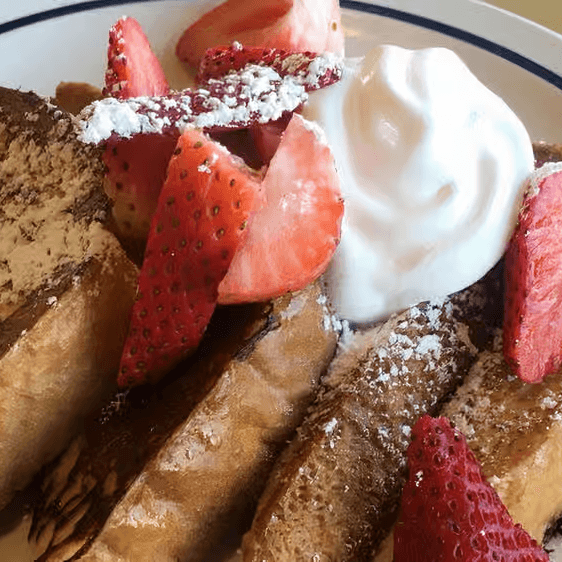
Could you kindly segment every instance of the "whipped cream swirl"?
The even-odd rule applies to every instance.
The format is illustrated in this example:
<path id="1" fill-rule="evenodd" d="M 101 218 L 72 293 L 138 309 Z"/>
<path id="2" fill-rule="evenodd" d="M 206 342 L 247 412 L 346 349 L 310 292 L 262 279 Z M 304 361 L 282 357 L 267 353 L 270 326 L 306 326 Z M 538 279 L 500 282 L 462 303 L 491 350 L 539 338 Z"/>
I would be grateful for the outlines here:
<path id="1" fill-rule="evenodd" d="M 340 83 L 311 94 L 303 115 L 322 126 L 334 153 L 346 204 L 341 243 L 326 275 L 330 297 L 342 317 L 358 323 L 376 320 L 413 304 L 460 290 L 481 278 L 502 256 L 516 220 L 525 184 L 533 169 L 533 155 L 531 142 L 523 124 L 503 101 L 479 82 L 457 55 L 447 49 L 437 48 L 413 51 L 393 46 L 381 46 L 370 52 L 365 58 L 348 61 Z"/>

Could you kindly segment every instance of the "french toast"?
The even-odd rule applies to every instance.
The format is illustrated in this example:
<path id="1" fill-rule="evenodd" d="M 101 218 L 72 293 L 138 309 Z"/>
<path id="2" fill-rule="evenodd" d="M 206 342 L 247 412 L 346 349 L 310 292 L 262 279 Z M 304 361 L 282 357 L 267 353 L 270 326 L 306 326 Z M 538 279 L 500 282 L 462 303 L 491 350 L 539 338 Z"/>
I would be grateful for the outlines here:
<path id="1" fill-rule="evenodd" d="M 559 484 L 562 477 L 562 381 L 558 374 L 547 377 L 541 384 L 526 384 L 512 374 L 503 357 L 501 335 L 498 330 L 493 347 L 480 353 L 464 382 L 438 414 L 448 417 L 467 438 L 469 446 L 482 466 L 483 472 L 499 495 L 514 521 L 520 524 L 539 544 L 543 542 L 546 533 L 556 522 L 562 513 L 562 497 Z M 393 538 L 391 532 L 384 541 L 376 557 L 376 562 L 393 562 Z"/>
<path id="2" fill-rule="evenodd" d="M 478 352 L 491 355 L 494 337 L 502 322 L 503 269 L 501 264 L 485 278 L 443 302 L 416 306 L 367 332 L 350 346 L 343 342 L 339 354 L 322 383 L 317 400 L 296 438 L 282 454 L 270 477 L 251 530 L 244 538 L 243 551 L 237 559 L 293 560 L 308 559 L 315 555 L 332 560 L 370 560 L 383 548 L 380 560 L 392 560 L 384 546 L 392 543 L 391 537 L 381 544 L 391 529 L 405 472 L 404 452 L 408 442 L 406 429 L 424 412 L 449 413 L 440 409 L 460 383 L 460 390 L 468 386 L 477 363 L 463 385 L 464 379 Z M 163 535 L 148 533 L 147 526 L 153 521 L 146 506 L 154 507 L 155 488 L 177 509 L 186 497 L 195 507 L 203 499 L 217 498 L 203 485 L 183 488 L 164 477 L 175 438 L 182 441 L 205 401 L 213 401 L 212 391 L 193 411 L 183 431 L 177 430 L 147 464 L 119 502 L 112 500 L 109 515 L 101 529 L 99 520 L 83 525 L 85 505 L 78 500 L 89 495 L 91 483 L 75 496 L 77 483 L 87 482 L 89 473 L 84 467 L 64 474 L 62 487 L 55 493 L 47 491 L 48 502 L 35 515 L 34 538 L 42 548 L 51 541 L 41 560 L 63 560 L 79 551 L 74 559 L 105 560 L 104 556 L 133 556 L 135 560 L 151 554 L 150 544 L 170 544 L 170 551 L 158 547 L 159 559 L 204 560 L 203 551 L 209 556 L 209 545 L 221 543 L 221 537 L 228 529 L 223 525 L 206 525 L 203 519 L 190 521 L 198 530 L 191 543 L 185 538 L 189 524 L 177 525 L 177 515 L 162 515 L 159 521 L 165 529 Z M 430 345 L 425 356 L 413 353 L 423 340 L 427 344 L 438 340 L 444 344 L 439 353 Z M 409 399 L 413 409 L 405 416 L 396 403 L 405 404 Z M 341 462 L 345 466 L 339 479 L 334 465 Z M 89 524 L 89 533 L 95 527 L 96 537 L 83 535 Z M 379 422 L 391 429 L 386 433 L 378 430 Z M 237 498 L 238 505 L 250 511 L 247 503 Z M 498 382 L 498 398 L 502 397 L 502 383 Z M 411 391 L 406 394 L 404 383 L 409 381 Z M 478 392 L 487 392 L 485 385 L 478 385 Z M 373 404 L 369 404 L 369 393 L 375 396 Z M 183 547 L 176 547 L 180 534 Z M 229 481 L 226 469 L 222 483 Z M 230 471 L 231 485 L 236 481 Z M 402 370 L 402 379 L 395 377 Z"/>
<path id="3" fill-rule="evenodd" d="M 470 337 L 472 322 L 481 323 L 493 305 L 499 286 L 498 272 L 494 271 L 480 284 L 486 284 L 484 291 L 478 284 L 445 301 L 420 304 L 392 317 L 383 324 L 354 337 L 350 345 L 342 350 L 331 365 L 315 403 L 296 437 L 284 451 L 273 471 L 260 503 L 250 531 L 244 536 L 241 559 L 250 561 L 337 560 L 367 560 L 391 526 L 396 510 L 405 474 L 405 455 L 411 426 L 424 413 L 435 413 L 438 407 L 462 380 L 476 355 L 477 349 Z"/>
<path id="4" fill-rule="evenodd" d="M 61 451 L 78 427 L 83 417 L 111 394 L 128 323 L 128 315 L 135 296 L 137 271 L 107 227 L 108 201 L 102 190 L 103 167 L 97 149 L 86 147 L 77 140 L 71 115 L 34 94 L 0 88 L 0 510 L 8 503 L 14 492 L 23 489 L 39 469 Z"/>
<path id="5" fill-rule="evenodd" d="M 37 546 L 38 560 L 203 560 L 210 556 L 217 543 L 235 527 L 240 534 L 246 528 L 270 468 L 280 449 L 300 422 L 317 389 L 319 378 L 333 356 L 337 338 L 317 283 L 302 291 L 255 307 L 255 312 L 244 317 L 248 308 L 235 308 L 213 329 L 194 363 L 175 370 L 181 375 L 176 380 L 152 393 L 147 406 L 127 414 L 116 414 L 93 425 L 57 463 L 44 481 L 44 502 L 35 512 L 32 536 Z M 216 338 L 235 320 L 236 328 L 229 338 Z"/>
<path id="6" fill-rule="evenodd" d="M 77 82 L 62 82 L 57 85 L 55 93 L 55 100 L 56 104 L 75 116 L 86 106 L 97 100 L 102 99 L 103 95 L 102 90 L 87 83 Z"/>
<path id="7" fill-rule="evenodd" d="M 438 405 L 448 399 L 449 395 L 461 381 L 476 355 L 477 350 L 488 347 L 491 332 L 501 317 L 497 277 L 485 288 L 478 284 L 439 305 L 433 304 L 420 305 L 394 317 L 382 326 L 377 326 L 368 335 L 358 339 L 365 347 L 360 352 L 361 344 L 342 352 L 325 379 L 318 398 L 319 409 L 316 415 L 313 410 L 304 426 L 300 429 L 296 441 L 309 456 L 307 447 L 316 447 L 319 472 L 329 467 L 329 462 L 322 458 L 323 452 L 335 449 L 343 434 L 336 434 L 339 425 L 334 412 L 342 411 L 350 422 L 345 451 L 353 453 L 346 460 L 351 474 L 367 476 L 368 480 L 352 479 L 356 494 L 348 494 L 342 481 L 341 491 L 344 518 L 352 514 L 346 523 L 333 525 L 327 522 L 339 500 L 326 504 L 327 512 L 322 511 L 322 502 L 318 500 L 316 491 L 303 488 L 295 491 L 289 486 L 287 494 L 290 499 L 299 498 L 296 511 L 305 506 L 313 508 L 312 519 L 319 514 L 318 540 L 325 541 L 330 551 L 325 559 L 350 560 L 370 559 L 384 535 L 388 532 L 394 516 L 404 469 L 403 455 L 407 441 L 407 426 L 397 416 L 391 434 L 393 446 L 383 444 L 379 447 L 368 440 L 369 435 L 376 435 L 383 440 L 375 419 L 380 414 L 384 417 L 394 413 L 392 399 L 397 397 L 390 392 L 383 400 L 390 399 L 385 409 L 379 410 L 371 404 L 366 408 L 357 408 L 372 389 L 368 383 L 393 388 L 392 380 L 393 366 L 381 350 L 387 348 L 389 343 L 403 341 L 402 336 L 411 338 L 416 336 L 430 346 L 426 357 L 416 357 L 397 344 L 397 361 L 403 359 L 402 354 L 409 355 L 407 378 L 413 385 L 414 373 L 418 374 L 411 398 L 418 392 L 419 401 L 413 404 L 414 418 L 425 411 L 438 412 Z M 145 524 L 151 521 L 146 509 L 146 497 L 150 497 L 154 486 L 173 502 L 177 493 L 180 503 L 190 503 L 199 490 L 193 489 L 182 498 L 183 492 L 178 494 L 179 485 L 160 476 L 165 473 L 170 451 L 176 439 L 183 443 L 185 432 L 192 431 L 191 438 L 198 432 L 196 420 L 198 409 L 204 409 L 205 400 L 214 401 L 213 392 L 220 392 L 220 384 L 228 385 L 228 379 L 217 372 L 209 378 L 198 379 L 208 381 L 197 391 L 192 386 L 189 410 L 193 412 L 184 425 L 166 428 L 165 439 L 156 439 L 143 453 L 143 468 L 134 483 L 130 473 L 119 475 L 119 461 L 108 462 L 109 471 L 102 472 L 103 478 L 90 478 L 91 463 L 100 450 L 78 439 L 45 480 L 45 511 L 37 511 L 34 527 L 34 537 L 40 549 L 48 548 L 41 560 L 83 559 L 100 560 L 118 544 L 125 547 L 127 556 L 133 554 L 136 560 L 141 560 L 143 554 L 149 555 L 148 546 L 161 540 L 146 532 Z M 204 523 L 198 520 L 192 524 L 194 541 L 186 547 L 187 522 L 169 528 L 169 538 L 161 539 L 170 549 L 169 559 L 191 552 L 195 561 L 214 543 L 216 536 L 206 524 L 203 531 L 197 526 Z M 392 459 L 389 473 L 384 466 L 379 480 L 384 483 L 377 490 L 381 507 L 378 514 L 381 524 L 364 521 L 359 514 L 364 490 L 373 488 L 375 469 L 371 466 L 354 466 L 368 449 L 372 459 L 388 456 Z M 253 529 L 245 538 L 244 547 L 246 559 L 250 560 L 263 532 L 272 541 L 272 524 L 278 528 L 279 517 L 273 512 L 262 531 L 254 526 L 268 513 L 268 498 L 275 497 L 275 492 L 268 491 L 262 499 Z M 305 519 L 289 522 L 295 526 L 291 532 L 281 531 L 280 539 L 308 545 L 313 551 L 311 555 L 319 554 L 309 536 L 310 529 L 305 527 Z M 202 505 L 209 507 L 214 492 L 223 500 L 221 489 L 214 486 L 205 486 L 208 473 L 200 473 Z M 118 427 L 112 435 L 113 443 L 119 446 L 138 435 L 133 428 L 128 434 L 124 427 Z M 285 470 L 287 463 L 284 459 L 275 471 L 268 487 L 274 487 L 285 484 L 279 478 L 279 470 Z M 273 460 L 270 454 L 262 452 L 253 468 L 261 470 Z M 282 458 L 300 461 L 297 445 L 292 444 Z M 431 348 L 437 335 L 443 338 L 445 345 L 437 355 L 436 348 Z M 225 478 L 223 482 L 230 493 L 238 487 L 236 481 Z M 317 384 L 312 381 L 303 405 L 312 399 Z M 378 364 L 381 370 L 376 379 L 364 374 Z M 245 487 L 254 502 L 259 489 L 254 485 Z M 145 427 L 150 435 L 160 422 L 149 421 Z M 169 396 L 175 394 L 179 387 L 171 385 L 170 389 L 159 388 Z M 91 518 L 92 506 L 101 507 L 104 516 L 97 513 Z M 425 381 L 433 380 L 434 387 L 418 385 L 420 378 Z M 324 359 L 316 364 L 325 367 L 331 353 L 326 352 Z M 300 555 L 295 549 L 286 559 L 297 560 Z M 347 378 L 355 370 L 355 382 L 345 385 Z M 289 437 L 293 422 L 276 447 Z M 263 551 L 259 554 L 266 559 L 282 560 L 283 556 L 270 558 Z M 337 535 L 332 542 L 326 534 L 327 529 Z M 437 363 L 445 368 L 443 373 L 432 369 Z M 159 407 L 162 413 L 166 411 L 167 404 L 165 400 Z M 249 357 L 243 353 L 237 356 L 245 363 Z M 136 537 L 140 529 L 140 536 L 146 534 L 146 543 Z M 215 528 L 218 534 L 226 528 L 221 524 Z M 404 398 L 404 387 L 399 385 L 398 393 Z M 131 513 L 141 513 L 138 519 L 131 519 Z M 421 317 L 421 325 L 410 322 Z M 315 475 L 313 486 L 317 487 L 319 478 Z M 326 482 L 330 481 L 333 475 L 326 473 Z M 155 477 L 152 483 L 148 482 L 151 474 Z M 265 476 L 263 471 L 257 481 Z M 313 437 L 304 441 L 303 436 Z M 294 319 L 301 315 L 296 311 Z M 80 460 L 83 453 L 86 460 Z M 265 455 L 268 462 L 262 462 Z"/>

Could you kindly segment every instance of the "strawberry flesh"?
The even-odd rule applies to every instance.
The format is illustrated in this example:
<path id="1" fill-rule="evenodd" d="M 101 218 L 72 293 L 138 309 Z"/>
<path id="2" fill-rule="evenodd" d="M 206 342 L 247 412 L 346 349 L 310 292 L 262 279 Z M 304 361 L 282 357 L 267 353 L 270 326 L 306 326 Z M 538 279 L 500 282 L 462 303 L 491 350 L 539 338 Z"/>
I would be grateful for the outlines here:
<path id="1" fill-rule="evenodd" d="M 293 51 L 333 52 L 343 54 L 344 46 L 344 36 L 338 0 L 262 0 L 258 2 L 251 0 L 228 0 L 201 17 L 184 32 L 176 47 L 176 55 L 182 60 L 196 68 L 207 49 L 220 45 L 227 45 L 235 41 L 248 45 L 267 48 L 273 47 Z"/>
<path id="2" fill-rule="evenodd" d="M 112 139 L 108 141 L 103 157 L 107 172 L 105 177 L 104 188 L 114 203 L 112 211 L 120 237 L 128 244 L 146 240 L 151 219 L 156 207 L 160 190 L 166 176 L 167 166 L 177 141 L 177 132 L 166 134 L 142 134 L 130 139 Z M 148 41 L 138 21 L 133 18 L 121 18 L 109 31 L 108 64 L 104 94 L 120 99 L 126 99 L 138 96 L 165 95 L 169 93 L 169 87 L 160 63 L 152 51 Z"/>
<path id="3" fill-rule="evenodd" d="M 169 91 L 169 86 L 162 68 L 149 43 L 138 21 L 130 17 L 123 17 L 109 30 L 108 67 L 106 72 L 104 94 L 121 99 L 140 96 L 166 95 Z"/>
<path id="4" fill-rule="evenodd" d="M 495 561 L 516 562 L 548 562 L 548 556 L 520 525 L 515 524 L 495 491 L 487 481 L 478 462 L 469 448 L 463 435 L 445 418 L 434 419 L 425 414 L 412 429 L 412 441 L 408 449 L 409 479 L 404 488 L 402 499 L 401 515 L 394 532 L 394 562 L 473 562 Z"/>
<path id="5" fill-rule="evenodd" d="M 254 124 L 249 129 L 249 133 L 253 141 L 254 147 L 260 159 L 264 164 L 269 165 L 279 146 L 283 134 L 292 118 L 292 114 L 287 114 L 279 119 L 265 124 Z"/>
<path id="6" fill-rule="evenodd" d="M 504 356 L 511 369 L 523 380 L 530 383 L 540 382 L 546 376 L 559 370 L 562 359 L 562 170 L 551 174 L 543 173 L 551 164 L 541 168 L 541 176 L 535 180 L 536 185 L 526 195 L 519 216 L 519 222 L 510 242 L 506 255 L 506 284 L 503 341 Z"/>
<path id="7" fill-rule="evenodd" d="M 129 240 L 143 240 L 147 238 L 151 220 L 157 205 L 160 191 L 166 177 L 168 164 L 177 143 L 177 134 L 141 134 L 129 139 L 113 139 L 108 142 L 103 157 L 106 168 L 104 189 L 114 203 L 112 209 L 119 235 Z"/>
<path id="8" fill-rule="evenodd" d="M 122 356 L 118 381 L 121 387 L 156 381 L 175 364 L 197 347 L 216 306 L 219 286 L 236 252 L 247 235 L 246 225 L 260 197 L 259 184 L 251 171 L 219 145 L 210 140 L 200 131 L 188 129 L 180 138 L 169 165 L 168 176 L 163 186 L 152 222 L 144 260 L 138 282 L 138 299 L 133 308 L 129 333 Z"/>
<path id="9" fill-rule="evenodd" d="M 264 301 L 290 291 L 301 290 L 324 272 L 339 242 L 341 222 L 343 214 L 343 203 L 333 157 L 328 146 L 319 139 L 311 124 L 295 113 L 292 118 L 262 182 L 265 204 L 256 213 L 251 221 L 247 240 L 235 257 L 227 274 L 219 288 L 219 303 L 224 304 Z"/>

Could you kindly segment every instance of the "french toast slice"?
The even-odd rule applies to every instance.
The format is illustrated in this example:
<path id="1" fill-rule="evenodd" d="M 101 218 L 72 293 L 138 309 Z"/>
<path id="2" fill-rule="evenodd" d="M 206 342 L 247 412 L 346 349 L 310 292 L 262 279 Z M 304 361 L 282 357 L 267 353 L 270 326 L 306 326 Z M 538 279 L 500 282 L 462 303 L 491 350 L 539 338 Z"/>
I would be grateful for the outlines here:
<path id="1" fill-rule="evenodd" d="M 283 452 L 270 477 L 250 530 L 243 538 L 242 557 L 243 561 L 368 560 L 391 526 L 395 516 L 405 475 L 405 453 L 409 440 L 409 429 L 422 414 L 436 412 L 439 405 L 464 378 L 478 351 L 469 334 L 484 336 L 478 327 L 496 320 L 495 296 L 500 288 L 499 271 L 494 271 L 485 280 L 445 301 L 420 304 L 392 317 L 384 323 L 354 338 L 351 345 L 341 351 L 329 368 L 318 397 L 296 437 Z M 488 337 L 480 337 L 483 346 Z"/>
<path id="2" fill-rule="evenodd" d="M 540 384 L 526 384 L 512 374 L 503 357 L 500 333 L 494 349 L 481 354 L 466 380 L 442 411 L 466 436 L 468 444 L 481 464 L 484 473 L 498 493 L 516 523 L 520 523 L 537 542 L 541 543 L 547 530 L 562 513 L 562 389 L 562 379 L 559 372 L 550 376 Z"/>
<path id="3" fill-rule="evenodd" d="M 109 203 L 102 190 L 103 168 L 98 150 L 83 145 L 76 137 L 73 118 L 64 111 L 32 93 L 0 88 L 0 510 L 7 504 L 15 491 L 23 489 L 39 469 L 59 453 L 77 429 L 83 417 L 111 393 L 127 328 L 129 312 L 135 297 L 137 271 L 106 226 Z"/>
<path id="4" fill-rule="evenodd" d="M 218 560 L 216 545 L 235 530 L 239 536 L 249 526 L 255 505 L 276 456 L 301 421 L 316 392 L 319 378 L 334 355 L 337 337 L 317 283 L 302 291 L 253 308 L 256 312 L 246 316 L 248 307 L 234 307 L 220 312 L 194 360 L 176 369 L 177 380 L 162 382 L 139 409 L 121 405 L 121 412 L 91 424 L 84 435 L 56 462 L 43 481 L 44 497 L 35 512 L 31 538 L 36 547 L 38 561 L 127 559 L 133 561 Z M 226 338 L 225 329 L 234 331 Z M 229 315 L 221 320 L 220 313 Z"/>
<path id="5" fill-rule="evenodd" d="M 449 418 L 467 438 L 468 445 L 482 466 L 483 472 L 497 492 L 515 522 L 520 524 L 540 545 L 543 541 L 546 532 L 562 514 L 562 491 L 560 484 L 562 477 L 562 380 L 559 373 L 549 376 L 541 384 L 526 384 L 512 374 L 503 357 L 501 335 L 498 331 L 493 348 L 482 352 L 463 383 L 438 414 Z M 393 537 L 390 531 L 374 560 L 378 562 L 393 562 Z"/>

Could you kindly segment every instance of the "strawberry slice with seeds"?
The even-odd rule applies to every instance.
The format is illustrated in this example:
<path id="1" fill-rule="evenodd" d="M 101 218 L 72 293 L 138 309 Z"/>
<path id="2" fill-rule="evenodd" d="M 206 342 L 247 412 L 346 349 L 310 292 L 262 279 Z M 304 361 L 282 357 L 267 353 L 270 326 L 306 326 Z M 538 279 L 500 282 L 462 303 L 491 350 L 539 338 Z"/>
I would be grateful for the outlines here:
<path id="1" fill-rule="evenodd" d="M 341 66 L 337 66 L 338 57 L 329 54 L 321 55 L 308 51 L 304 52 L 294 52 L 280 49 L 244 46 L 236 42 L 229 46 L 212 48 L 207 50 L 201 62 L 196 80 L 200 83 L 205 83 L 213 79 L 220 79 L 230 72 L 243 70 L 248 65 L 266 66 L 272 68 L 282 77 L 290 75 L 294 77 L 296 81 L 303 84 L 307 93 L 330 85 L 338 81 L 341 77 Z"/>
<path id="2" fill-rule="evenodd" d="M 104 94 L 121 99 L 139 96 L 166 95 L 169 91 L 169 86 L 162 68 L 151 48 L 148 40 L 138 21 L 130 17 L 123 17 L 109 30 L 108 67 L 106 72 Z"/>
<path id="3" fill-rule="evenodd" d="M 188 128 L 180 138 L 169 165 L 168 176 L 163 186 L 152 222 L 144 260 L 139 279 L 139 296 L 133 308 L 129 333 L 122 356 L 118 381 L 121 386 L 133 385 L 155 381 L 198 345 L 217 303 L 218 287 L 226 273 L 234 256 L 247 234 L 246 226 L 250 216 L 260 197 L 260 188 L 256 175 L 239 160 L 199 131 Z"/>
<path id="4" fill-rule="evenodd" d="M 324 272 L 339 242 L 343 203 L 333 157 L 329 148 L 321 139 L 321 132 L 296 113 L 290 121 L 262 182 L 265 203 L 252 218 L 246 242 L 236 255 L 226 276 L 219 287 L 219 302 L 223 304 L 263 301 L 288 292 L 302 289 Z"/>
<path id="5" fill-rule="evenodd" d="M 523 380 L 530 383 L 540 382 L 546 376 L 559 370 L 562 361 L 562 165 L 547 163 L 537 171 L 525 196 L 519 216 L 519 221 L 508 247 L 505 264 L 506 282 L 503 336 L 503 350 L 506 361 L 514 372 Z"/>
<path id="6" fill-rule="evenodd" d="M 338 0 L 262 0 L 258 2 L 251 0 L 228 0 L 204 15 L 184 32 L 176 47 L 176 55 L 182 60 L 196 68 L 207 49 L 220 45 L 227 45 L 235 41 L 248 45 L 268 48 L 272 47 L 294 51 L 333 52 L 343 54 L 344 46 L 344 37 Z"/>
<path id="7" fill-rule="evenodd" d="M 177 143 L 177 134 L 139 134 L 129 139 L 111 139 L 102 157 L 107 169 L 103 188 L 113 201 L 112 213 L 120 236 L 128 240 L 146 240 L 153 215 L 156 209 L 160 192 L 166 177 L 168 164 Z"/>
<path id="8" fill-rule="evenodd" d="M 515 524 L 495 491 L 487 481 L 478 462 L 468 447 L 464 436 L 445 418 L 435 419 L 425 415 L 416 424 L 412 430 L 412 441 L 408 449 L 409 479 L 403 490 L 401 515 L 394 532 L 394 562 L 427 562 L 446 561 L 479 562 L 486 561 L 527 562 L 548 562 L 549 557 L 520 525 Z"/>
<path id="9" fill-rule="evenodd" d="M 169 160 L 176 145 L 178 134 L 173 131 L 166 134 L 143 134 L 130 139 L 112 139 L 108 142 L 103 158 L 107 170 L 104 183 L 104 189 L 114 202 L 112 210 L 119 236 L 136 245 L 146 239 L 151 219 L 156 207 L 160 190 L 165 179 Z M 152 51 L 148 41 L 138 21 L 132 18 L 122 18 L 110 29 L 105 94 L 120 99 L 126 99 L 137 96 L 165 95 L 169 93 L 169 87 L 160 63 Z"/>

